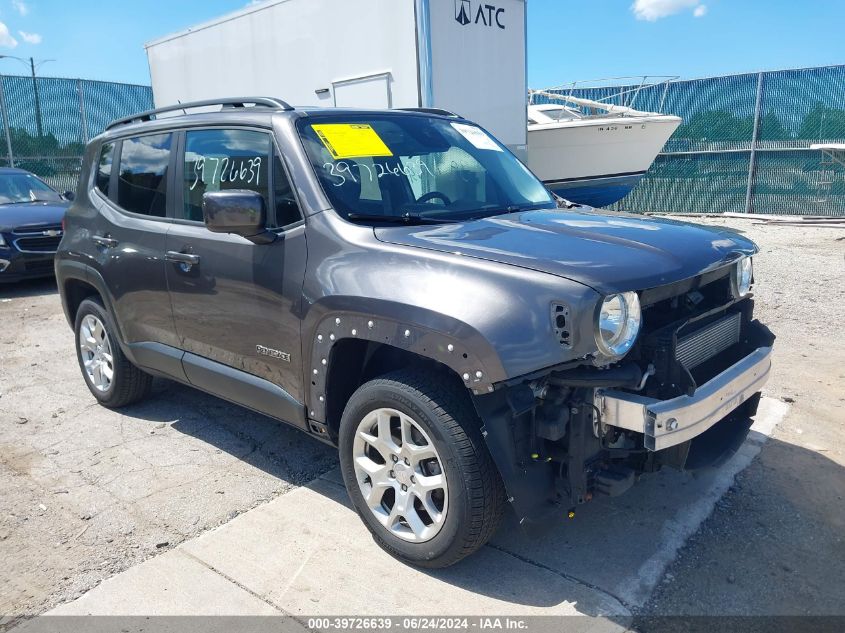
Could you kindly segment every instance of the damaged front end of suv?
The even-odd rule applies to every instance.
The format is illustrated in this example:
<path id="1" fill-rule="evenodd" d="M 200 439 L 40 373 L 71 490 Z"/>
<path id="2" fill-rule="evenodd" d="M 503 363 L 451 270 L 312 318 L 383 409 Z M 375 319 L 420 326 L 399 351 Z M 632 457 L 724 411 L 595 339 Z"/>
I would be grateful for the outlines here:
<path id="1" fill-rule="evenodd" d="M 630 488 L 640 475 L 668 467 L 692 471 L 720 465 L 736 451 L 746 438 L 770 369 L 773 333 L 753 317 L 751 243 L 744 241 L 750 249 L 693 277 L 644 289 L 608 293 L 600 298 L 592 315 L 579 315 L 592 321 L 594 352 L 547 369 L 505 381 L 492 392 L 474 396 L 474 403 L 484 425 L 484 437 L 503 478 L 512 505 L 523 527 L 541 523 L 548 515 L 563 512 L 573 516 L 575 507 L 599 495 L 617 496 Z M 579 318 L 563 300 L 550 305 L 551 326 L 561 346 L 569 346 Z"/>

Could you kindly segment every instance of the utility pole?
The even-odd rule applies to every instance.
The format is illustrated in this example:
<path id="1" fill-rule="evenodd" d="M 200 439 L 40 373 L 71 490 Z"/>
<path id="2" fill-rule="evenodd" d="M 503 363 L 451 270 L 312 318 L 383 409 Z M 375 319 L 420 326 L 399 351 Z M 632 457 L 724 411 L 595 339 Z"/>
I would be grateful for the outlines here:
<path id="1" fill-rule="evenodd" d="M 15 166 L 13 149 L 10 130 L 10 126 L 5 99 L 5 92 L 4 79 L 2 75 L 0 75 L 0 110 L 2 110 L 2 118 L 7 146 L 8 166 L 14 168 Z"/>
<path id="2" fill-rule="evenodd" d="M 33 87 L 36 115 L 36 119 L 37 135 L 39 140 L 43 137 L 42 122 L 42 117 L 40 103 L 40 99 L 36 76 L 34 57 L 29 57 Z"/>
<path id="3" fill-rule="evenodd" d="M 43 137 L 43 128 L 41 107 L 40 98 L 36 76 L 36 68 L 47 62 L 56 61 L 52 59 L 39 60 L 37 64 L 35 59 L 32 57 L 25 59 L 11 55 L 0 55 L 0 59 L 8 58 L 16 60 L 26 65 L 29 69 L 31 73 L 34 95 L 36 115 L 36 122 L 37 136 L 40 141 Z"/>

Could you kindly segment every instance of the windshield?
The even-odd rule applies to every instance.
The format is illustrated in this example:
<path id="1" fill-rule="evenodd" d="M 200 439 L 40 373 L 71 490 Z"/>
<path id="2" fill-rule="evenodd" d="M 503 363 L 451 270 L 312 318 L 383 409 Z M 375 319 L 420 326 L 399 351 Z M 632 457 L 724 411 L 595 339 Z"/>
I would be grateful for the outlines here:
<path id="1" fill-rule="evenodd" d="M 62 201 L 61 195 L 35 176 L 27 173 L 15 173 L 13 174 L 0 174 L 0 204 L 22 203 L 43 201 L 50 202 L 57 202 Z"/>
<path id="2" fill-rule="evenodd" d="M 513 211 L 526 208 L 553 208 L 556 204 L 541 182 L 508 150 L 480 128 L 464 121 L 407 115 L 377 115 L 314 116 L 299 120 L 298 128 L 308 156 L 334 208 L 349 219 L 390 220 L 409 218 L 450 221 Z"/>
<path id="3" fill-rule="evenodd" d="M 538 109 L 538 112 L 555 121 L 562 121 L 582 118 L 582 114 L 577 109 L 561 106 L 554 108 L 548 108 Z"/>

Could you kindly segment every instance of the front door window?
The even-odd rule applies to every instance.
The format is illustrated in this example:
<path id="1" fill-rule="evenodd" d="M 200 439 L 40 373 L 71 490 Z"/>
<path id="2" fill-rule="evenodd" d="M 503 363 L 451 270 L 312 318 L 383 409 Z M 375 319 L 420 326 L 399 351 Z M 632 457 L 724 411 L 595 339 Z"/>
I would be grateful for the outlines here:
<path id="1" fill-rule="evenodd" d="M 211 130 L 187 131 L 184 164 L 184 219 L 203 222 L 202 199 L 204 193 L 232 189 L 244 189 L 257 192 L 264 198 L 266 209 L 271 210 L 269 170 L 271 142 L 268 133 L 248 130 Z"/>

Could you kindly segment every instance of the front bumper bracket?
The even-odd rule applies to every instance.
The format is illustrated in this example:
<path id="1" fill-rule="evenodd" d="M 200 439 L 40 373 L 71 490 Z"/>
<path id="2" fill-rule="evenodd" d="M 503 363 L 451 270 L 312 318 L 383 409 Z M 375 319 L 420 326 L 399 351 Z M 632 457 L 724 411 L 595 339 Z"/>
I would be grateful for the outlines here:
<path id="1" fill-rule="evenodd" d="M 771 367 L 771 347 L 760 347 L 698 388 L 693 395 L 683 395 L 667 400 L 658 400 L 631 393 L 615 390 L 596 390 L 594 404 L 601 413 L 602 426 L 611 426 L 643 433 L 646 450 L 659 451 L 688 441 L 706 431 L 755 394 L 760 391 L 768 379 Z"/>

